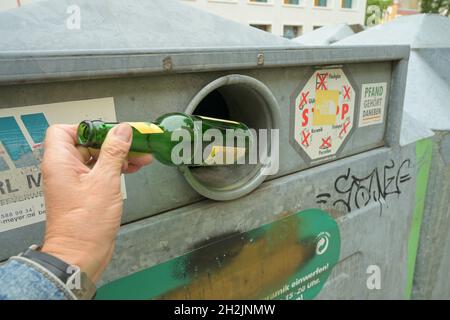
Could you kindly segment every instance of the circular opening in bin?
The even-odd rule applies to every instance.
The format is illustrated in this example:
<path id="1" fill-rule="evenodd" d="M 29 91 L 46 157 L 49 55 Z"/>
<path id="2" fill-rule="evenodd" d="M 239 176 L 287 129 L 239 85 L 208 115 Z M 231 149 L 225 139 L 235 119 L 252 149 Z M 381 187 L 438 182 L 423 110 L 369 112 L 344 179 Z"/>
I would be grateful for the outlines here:
<path id="1" fill-rule="evenodd" d="M 229 75 L 218 79 L 207 85 L 195 96 L 186 109 L 186 113 L 242 122 L 253 130 L 279 128 L 279 110 L 277 102 L 270 90 L 261 82 L 251 77 L 240 75 Z M 256 188 L 265 180 L 266 176 L 261 171 L 263 165 L 259 162 L 255 164 L 243 164 L 216 166 L 192 167 L 184 167 L 180 168 L 188 183 L 198 192 L 208 198 L 216 200 L 231 200 L 244 196 Z M 267 139 L 267 149 L 259 150 L 259 154 L 270 154 L 270 139 Z M 262 162 L 267 163 L 267 159 Z"/>

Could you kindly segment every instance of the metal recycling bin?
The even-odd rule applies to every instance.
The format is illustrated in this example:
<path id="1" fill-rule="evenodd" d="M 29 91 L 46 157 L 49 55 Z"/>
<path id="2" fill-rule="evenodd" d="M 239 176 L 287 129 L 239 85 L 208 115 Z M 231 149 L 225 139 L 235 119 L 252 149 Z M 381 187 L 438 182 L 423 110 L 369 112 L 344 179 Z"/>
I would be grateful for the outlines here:
<path id="1" fill-rule="evenodd" d="M 318 46 L 329 45 L 350 36 L 355 34 L 364 30 L 364 27 L 360 25 L 349 25 L 344 23 L 339 24 L 324 26 L 310 32 L 304 34 L 291 40 L 292 41 L 298 44 L 309 46 Z"/>
<path id="2" fill-rule="evenodd" d="M 448 62 L 450 55 L 450 43 L 448 35 L 450 31 L 450 19 L 441 15 L 421 14 L 407 17 L 403 17 L 392 22 L 347 38 L 335 44 L 340 45 L 352 45 L 357 44 L 368 45 L 406 44 L 411 46 L 411 50 L 405 96 L 405 115 L 413 122 L 428 129 L 429 135 L 433 135 L 432 140 L 432 161 L 426 198 L 424 200 L 424 211 L 421 220 L 420 239 L 415 268 L 412 298 L 417 299 L 450 299 L 450 283 L 448 279 L 448 271 L 450 267 L 450 210 L 448 205 L 450 197 L 450 110 L 449 106 L 450 92 L 450 71 Z M 408 143 L 409 139 L 404 136 L 411 126 L 404 121 L 402 131 L 402 144 Z"/>
<path id="3" fill-rule="evenodd" d="M 220 168 L 199 168 L 182 171 L 156 163 L 141 172 L 124 178 L 124 215 L 113 259 L 101 281 L 97 298 L 162 298 L 205 299 L 211 298 L 326 299 L 408 298 L 418 228 L 415 218 L 420 212 L 429 163 L 427 155 L 429 139 L 401 146 L 399 141 L 409 49 L 405 46 L 303 48 L 281 38 L 219 18 L 172 1 L 127 1 L 49 0 L 0 14 L 0 244 L 0 261 L 42 240 L 45 216 L 39 168 L 43 136 L 48 125 L 60 122 L 74 122 L 88 118 L 125 121 L 155 118 L 164 113 L 178 111 L 242 121 L 256 129 L 279 129 L 279 169 L 275 175 L 261 175 L 262 164 Z M 66 28 L 67 7 L 75 5 L 82 18 L 79 30 Z M 277 147 L 271 143 L 269 151 L 276 155 Z"/>

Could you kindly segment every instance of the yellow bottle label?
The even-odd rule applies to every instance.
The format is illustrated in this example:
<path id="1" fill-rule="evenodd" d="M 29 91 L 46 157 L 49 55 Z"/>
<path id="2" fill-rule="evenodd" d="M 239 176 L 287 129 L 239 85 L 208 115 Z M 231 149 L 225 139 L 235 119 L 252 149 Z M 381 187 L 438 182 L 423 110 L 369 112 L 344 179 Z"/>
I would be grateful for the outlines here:
<path id="1" fill-rule="evenodd" d="M 127 123 L 141 133 L 144 134 L 163 133 L 164 131 L 158 126 L 154 124 L 145 122 L 129 122 Z"/>
<path id="2" fill-rule="evenodd" d="M 238 159 L 246 155 L 246 148 L 242 147 L 235 147 L 217 146 L 213 146 L 208 158 L 203 162 L 207 165 L 216 165 L 229 164 L 236 163 Z M 228 158 L 228 156 L 232 157 L 232 160 Z"/>

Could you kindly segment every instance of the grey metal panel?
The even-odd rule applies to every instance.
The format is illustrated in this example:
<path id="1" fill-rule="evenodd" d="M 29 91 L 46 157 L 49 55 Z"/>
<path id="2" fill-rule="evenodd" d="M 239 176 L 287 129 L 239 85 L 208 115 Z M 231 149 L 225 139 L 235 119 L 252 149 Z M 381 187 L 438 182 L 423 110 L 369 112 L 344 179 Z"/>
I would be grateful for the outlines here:
<path id="1" fill-rule="evenodd" d="M 325 26 L 320 28 L 304 34 L 296 38 L 292 39 L 292 41 L 298 44 L 310 46 L 313 45 L 328 45 L 352 35 L 356 33 L 353 30 L 349 25 L 345 23 L 340 24 Z"/>
<path id="2" fill-rule="evenodd" d="M 271 67 L 283 67 L 305 65 L 354 63 L 397 60 L 406 59 L 409 55 L 409 49 L 405 46 L 391 46 L 343 47 L 332 48 L 328 47 L 310 47 L 301 49 L 286 47 L 267 47 L 232 49 L 228 48 L 161 50 L 100 50 L 61 52 L 35 52 L 31 54 L 24 52 L 4 52 L 0 46 L 0 84 L 5 84 L 72 80 L 160 74 L 225 70 L 236 69 L 245 69 Z"/>
<path id="3" fill-rule="evenodd" d="M 449 18 L 438 14 L 419 14 L 400 17 L 388 23 L 369 28 L 362 32 L 346 38 L 334 44 L 337 45 L 364 45 L 375 44 L 382 45 L 395 44 L 410 45 L 412 49 L 427 48 L 441 48 L 450 46 L 450 37 L 448 36 L 450 31 L 450 23 Z"/>
<path id="4" fill-rule="evenodd" d="M 285 39 L 220 17 L 192 7 L 175 0 L 95 0 L 47 0 L 34 3 L 24 7 L 0 13 L 0 51 L 20 51 L 29 53 L 35 51 L 52 51 L 59 50 L 70 52 L 82 50 L 137 49 L 229 47 L 267 46 L 294 45 Z M 80 14 L 80 29 L 72 29 L 66 26 L 71 15 L 67 12 L 69 7 L 78 6 Z"/>
<path id="5" fill-rule="evenodd" d="M 448 272 L 450 265 L 449 254 L 442 250 L 449 250 L 448 239 L 450 227 L 450 213 L 448 207 L 450 196 L 450 180 L 449 171 L 450 145 L 448 134 L 450 130 L 450 110 L 449 106 L 450 94 L 450 66 L 449 62 L 450 52 L 450 18 L 432 14 L 424 14 L 400 18 L 390 23 L 372 28 L 338 42 L 334 45 L 385 45 L 390 43 L 410 45 L 412 49 L 409 61 L 405 90 L 404 108 L 406 117 L 402 124 L 402 144 L 410 143 L 419 139 L 422 134 L 429 136 L 434 130 L 432 161 L 421 230 L 419 247 L 417 256 L 412 297 L 419 299 L 448 297 L 450 293 L 450 286 L 448 282 Z M 424 125 L 427 132 L 419 133 Z M 389 122 L 387 132 L 391 132 Z M 397 124 L 392 123 L 392 128 Z"/>
<path id="6" fill-rule="evenodd" d="M 402 195 L 388 196 L 383 204 L 372 200 L 365 206 L 348 213 L 341 207 L 334 207 L 331 201 L 320 206 L 337 218 L 341 233 L 341 255 L 340 262 L 333 272 L 328 284 L 318 298 L 361 298 L 366 299 L 385 298 L 389 299 L 402 298 L 406 282 L 408 236 L 415 202 L 415 145 L 403 148 L 389 149 L 385 148 L 364 153 L 280 178 L 264 183 L 262 187 L 246 197 L 230 202 L 216 203 L 208 200 L 130 224 L 122 227 L 117 242 L 115 255 L 101 282 L 106 283 L 134 272 L 160 263 L 189 251 L 199 242 L 234 231 L 244 232 L 278 219 L 284 215 L 313 207 L 318 207 L 315 196 L 325 191 L 333 193 L 335 180 L 339 176 L 346 173 L 349 168 L 355 176 L 365 176 L 375 168 L 380 170 L 392 160 L 398 166 L 404 160 L 411 159 L 410 171 L 412 179 L 401 186 Z M 382 290 L 368 290 L 366 286 L 367 275 L 365 271 L 369 265 L 379 265 L 382 276 Z"/>
<path id="7" fill-rule="evenodd" d="M 335 46 L 360 45 L 362 46 L 373 45 L 402 44 L 411 45 L 411 51 L 405 95 L 405 109 L 415 118 L 431 129 L 440 130 L 450 130 L 450 113 L 448 109 L 448 102 L 450 95 L 450 66 L 449 62 L 450 50 L 450 19 L 436 14 L 423 14 L 399 18 L 389 23 L 368 29 L 360 33 L 335 43 Z"/>
<path id="8" fill-rule="evenodd" d="M 450 235 L 447 233 L 447 240 L 444 245 L 445 246 L 443 251 L 444 253 L 442 258 L 442 262 L 438 270 L 438 274 L 437 278 L 440 280 L 436 284 L 432 295 L 432 299 L 441 299 L 450 300 L 450 294 L 448 289 L 450 286 L 450 277 L 448 277 L 448 271 L 450 268 Z"/>
<path id="9" fill-rule="evenodd" d="M 391 146 L 395 146 L 399 144 L 400 140 L 401 132 L 401 126 L 403 114 L 404 107 L 405 90 L 404 90 L 407 79 L 408 61 L 407 59 L 402 59 L 397 63 L 393 65 L 392 76 L 392 83 L 391 92 L 388 102 L 390 106 L 397 106 L 389 110 L 389 115 L 387 119 L 386 141 L 387 145 Z"/>
<path id="10" fill-rule="evenodd" d="M 113 96 L 115 101 L 117 118 L 121 121 L 130 121 L 134 119 L 154 119 L 164 113 L 176 111 L 183 112 L 191 99 L 207 84 L 223 75 L 236 72 L 225 72 L 197 73 L 159 76 L 48 83 L 22 85 L 0 86 L 0 108 L 8 108 L 56 102 L 70 101 Z M 125 202 L 123 222 L 127 223 L 193 203 L 202 199 L 187 183 L 176 169 L 155 162 L 152 166 L 146 168 L 138 175 L 126 176 L 128 198 Z M 278 175 L 270 179 L 306 169 L 307 165 L 288 142 L 290 96 L 300 81 L 306 77 L 308 68 L 304 67 L 285 68 L 248 70 L 239 73 L 253 77 L 263 82 L 274 94 L 279 104 L 281 121 L 280 139 L 287 142 L 280 144 L 280 169 Z M 355 118 L 355 130 L 339 156 L 342 158 L 384 145 L 385 133 L 385 124 L 356 128 L 357 118 Z M 361 83 L 384 82 L 391 83 L 391 62 L 379 62 L 366 64 L 358 63 L 345 65 L 360 90 Z M 22 243 L 40 242 L 42 225 L 26 227 L 27 232 L 21 229 L 0 233 L 0 239 L 5 245 L 0 252 L 0 260 L 23 249 Z M 386 116 L 395 120 L 401 113 L 401 101 L 392 101 Z M 171 185 L 171 193 L 167 192 L 166 185 Z M 401 92 L 395 94 L 401 97 Z"/>
<path id="11" fill-rule="evenodd" d="M 409 115 L 408 111 L 403 112 L 401 129 L 400 144 L 401 146 L 405 146 L 425 138 L 428 138 L 434 136 L 433 131 L 425 127 L 417 120 Z"/>
<path id="12" fill-rule="evenodd" d="M 450 298 L 450 284 L 449 280 L 450 260 L 449 252 L 450 248 L 449 244 L 450 240 L 450 208 L 449 204 L 450 198 L 450 133 L 447 131 L 435 132 L 433 139 L 433 150 L 431 167 L 425 205 L 423 220 L 420 233 L 420 239 L 416 263 L 412 298 L 417 299 L 441 299 Z"/>
<path id="13" fill-rule="evenodd" d="M 450 48 L 444 49 L 423 49 L 411 52 L 408 73 L 408 78 L 405 91 L 405 110 L 428 128 L 434 130 L 450 130 L 450 107 L 449 103 L 450 97 Z"/>

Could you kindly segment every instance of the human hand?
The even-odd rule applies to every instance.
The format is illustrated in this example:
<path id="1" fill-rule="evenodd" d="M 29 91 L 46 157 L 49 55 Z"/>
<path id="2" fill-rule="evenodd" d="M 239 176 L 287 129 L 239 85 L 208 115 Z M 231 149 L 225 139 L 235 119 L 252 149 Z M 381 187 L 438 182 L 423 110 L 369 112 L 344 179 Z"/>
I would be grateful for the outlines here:
<path id="1" fill-rule="evenodd" d="M 123 204 L 123 200 L 120 187 L 121 183 L 121 173 L 134 173 L 144 166 L 151 163 L 152 157 L 148 155 L 127 158 L 132 138 L 132 128 L 127 124 L 120 124 L 110 131 L 104 143 L 100 152 L 77 146 L 77 126 L 65 125 L 54 125 L 47 130 L 44 146 L 44 157 L 41 165 L 47 218 L 44 243 L 41 251 L 55 256 L 69 264 L 78 266 L 93 282 L 97 281 L 112 258 L 116 236 L 120 226 Z"/>

